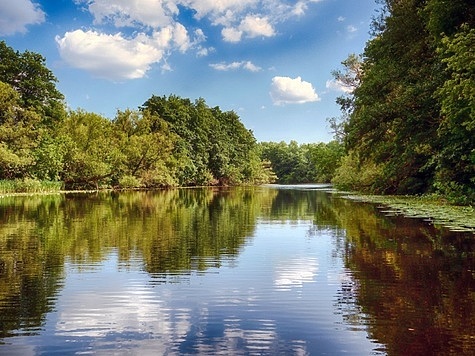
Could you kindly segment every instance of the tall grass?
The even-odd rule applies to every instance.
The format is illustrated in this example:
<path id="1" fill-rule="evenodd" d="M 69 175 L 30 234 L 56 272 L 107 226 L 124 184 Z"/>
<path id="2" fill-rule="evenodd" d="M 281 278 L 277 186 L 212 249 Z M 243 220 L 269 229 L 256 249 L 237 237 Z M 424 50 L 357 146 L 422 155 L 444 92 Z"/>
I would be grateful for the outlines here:
<path id="1" fill-rule="evenodd" d="M 57 192 L 62 189 L 63 183 L 61 182 L 45 181 L 41 181 L 29 178 L 21 180 L 0 180 L 0 194 L 17 193 L 42 193 Z"/>

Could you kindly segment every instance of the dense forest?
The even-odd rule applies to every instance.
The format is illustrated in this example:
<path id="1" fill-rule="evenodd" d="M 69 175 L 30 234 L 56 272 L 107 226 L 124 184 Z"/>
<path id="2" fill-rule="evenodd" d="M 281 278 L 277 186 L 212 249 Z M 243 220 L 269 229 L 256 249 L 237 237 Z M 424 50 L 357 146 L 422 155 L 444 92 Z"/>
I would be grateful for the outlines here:
<path id="1" fill-rule="evenodd" d="M 21 54 L 0 41 L 0 169 L 1 191 L 35 191 L 44 187 L 73 189 L 122 188 L 158 188 L 180 186 L 196 186 L 258 184 L 275 182 L 284 183 L 297 183 L 321 181 L 329 182 L 343 152 L 339 142 L 299 145 L 293 141 L 289 143 L 257 143 L 253 133 L 245 128 L 237 114 L 232 111 L 224 112 L 218 107 L 210 108 L 202 98 L 192 101 L 175 95 L 165 96 L 152 95 L 142 106 L 135 110 L 118 111 L 113 119 L 79 109 L 67 111 L 63 95 L 56 88 L 56 78 L 45 65 L 45 60 L 41 55 L 27 51 Z"/>
<path id="2" fill-rule="evenodd" d="M 351 94 L 338 98 L 343 113 L 340 118 L 333 118 L 331 122 L 337 136 L 345 145 L 346 154 L 332 181 L 337 187 L 368 192 L 392 194 L 414 194 L 437 193 L 456 203 L 473 204 L 475 198 L 475 0 L 379 0 L 382 6 L 372 25 L 372 39 L 368 42 L 362 55 L 351 55 L 343 62 L 344 70 L 334 72 L 335 79 L 351 90 Z"/>
<path id="3" fill-rule="evenodd" d="M 160 97 L 154 95 L 136 110 L 118 111 L 113 120 L 80 109 L 67 111 L 63 96 L 55 87 L 56 78 L 45 65 L 45 60 L 41 55 L 27 51 L 19 53 L 0 41 L 0 179 L 4 182 L 19 182 L 20 189 L 28 190 L 28 185 L 46 181 L 55 182 L 67 189 L 77 189 L 109 187 L 130 188 L 143 187 L 148 188 L 182 186 L 254 184 L 270 182 L 274 176 L 268 162 L 263 162 L 260 157 L 259 147 L 252 133 L 244 127 L 236 113 L 220 111 L 219 107 L 210 108 L 202 98 L 193 102 L 173 95 Z"/>

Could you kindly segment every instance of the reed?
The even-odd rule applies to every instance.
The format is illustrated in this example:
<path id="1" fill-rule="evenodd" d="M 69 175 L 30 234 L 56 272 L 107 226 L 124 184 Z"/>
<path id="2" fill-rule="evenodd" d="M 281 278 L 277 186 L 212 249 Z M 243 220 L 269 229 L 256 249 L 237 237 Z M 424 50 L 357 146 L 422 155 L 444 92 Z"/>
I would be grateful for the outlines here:
<path id="1" fill-rule="evenodd" d="M 23 193 L 42 193 L 57 192 L 61 190 L 63 186 L 63 182 L 51 181 L 40 181 L 35 179 L 31 179 L 27 178 L 22 180 L 0 180 L 0 194 Z"/>

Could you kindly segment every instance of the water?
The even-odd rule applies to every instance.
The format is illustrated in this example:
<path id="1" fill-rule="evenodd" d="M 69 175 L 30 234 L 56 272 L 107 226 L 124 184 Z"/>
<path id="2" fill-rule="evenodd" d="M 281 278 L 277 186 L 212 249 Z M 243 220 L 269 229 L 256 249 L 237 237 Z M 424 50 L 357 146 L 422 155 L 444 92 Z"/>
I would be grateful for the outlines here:
<path id="1" fill-rule="evenodd" d="M 475 347 L 475 282 L 474 235 L 470 233 L 451 233 L 421 220 L 383 215 L 374 205 L 351 202 L 310 186 L 213 189 L 182 189 L 169 191 L 87 194 L 0 198 L 0 355 L 164 355 L 193 354 L 257 355 L 421 355 L 472 354 Z"/>

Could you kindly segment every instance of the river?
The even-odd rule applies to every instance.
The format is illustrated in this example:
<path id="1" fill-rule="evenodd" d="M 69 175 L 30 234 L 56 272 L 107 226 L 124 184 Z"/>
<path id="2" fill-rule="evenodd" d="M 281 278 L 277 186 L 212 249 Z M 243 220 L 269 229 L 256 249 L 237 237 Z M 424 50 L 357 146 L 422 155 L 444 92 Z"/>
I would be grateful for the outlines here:
<path id="1" fill-rule="evenodd" d="M 471 355 L 475 349 L 475 235 L 436 227 L 426 220 L 390 215 L 376 205 L 348 200 L 317 185 L 288 187 L 270 186 L 257 187 L 179 189 L 162 191 L 82 193 L 0 198 L 0 355 L 181 355 L 185 354 L 264 355 Z"/>

